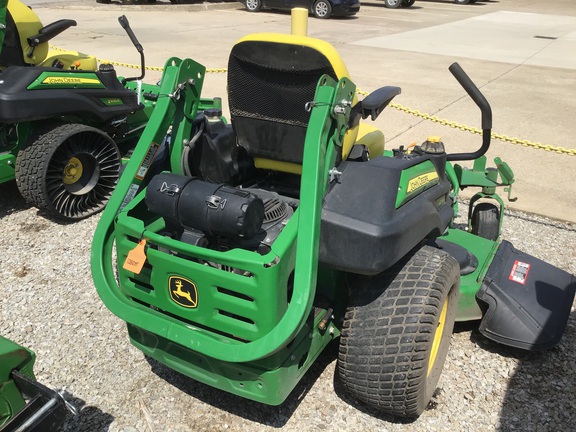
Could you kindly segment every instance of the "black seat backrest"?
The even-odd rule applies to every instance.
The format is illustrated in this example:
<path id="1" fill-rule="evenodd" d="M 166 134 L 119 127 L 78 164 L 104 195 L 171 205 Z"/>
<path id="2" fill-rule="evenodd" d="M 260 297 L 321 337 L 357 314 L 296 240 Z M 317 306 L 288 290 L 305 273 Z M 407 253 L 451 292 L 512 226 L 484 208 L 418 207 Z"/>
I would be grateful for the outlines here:
<path id="1" fill-rule="evenodd" d="M 252 157 L 297 164 L 302 163 L 304 141 L 310 115 L 306 110 L 306 103 L 313 100 L 317 84 L 321 76 L 326 74 L 337 80 L 342 76 L 342 70 L 338 75 L 330 60 L 321 50 L 306 44 L 316 39 L 283 35 L 278 42 L 279 35 L 259 35 L 259 40 L 243 39 L 234 46 L 230 55 L 228 67 L 228 93 L 231 118 L 238 142 Z"/>
<path id="2" fill-rule="evenodd" d="M 0 57 L 0 67 L 5 68 L 12 65 L 19 66 L 25 66 L 19 33 L 11 13 L 6 9 L 6 26 L 4 40 L 1 48 Z"/>

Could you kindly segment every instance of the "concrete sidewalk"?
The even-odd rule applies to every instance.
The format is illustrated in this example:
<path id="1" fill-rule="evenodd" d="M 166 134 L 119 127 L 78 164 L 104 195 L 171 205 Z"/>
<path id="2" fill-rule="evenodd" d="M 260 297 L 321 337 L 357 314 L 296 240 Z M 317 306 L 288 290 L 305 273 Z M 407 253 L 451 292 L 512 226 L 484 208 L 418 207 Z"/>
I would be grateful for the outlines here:
<path id="1" fill-rule="evenodd" d="M 309 34 L 332 43 L 340 53 L 358 87 L 367 91 L 386 85 L 399 85 L 404 92 L 394 102 L 443 118 L 480 128 L 480 113 L 446 69 L 452 62 L 458 61 L 482 90 L 493 107 L 495 132 L 536 142 L 574 149 L 576 131 L 576 7 L 571 0 L 549 2 L 502 0 L 465 6 L 447 2 L 418 0 L 413 8 L 393 10 L 384 8 L 382 2 L 363 2 L 361 12 L 355 18 L 323 20 L 309 19 Z M 169 56 L 190 57 L 210 68 L 226 68 L 228 52 L 236 40 L 247 34 L 261 31 L 286 33 L 290 31 L 290 15 L 286 12 L 247 13 L 240 2 L 232 2 L 173 5 L 165 1 L 150 5 L 97 4 L 94 0 L 35 1 L 34 9 L 45 24 L 63 18 L 73 18 L 79 23 L 52 41 L 57 46 L 91 53 L 101 58 L 137 64 L 140 59 L 116 20 L 119 15 L 126 14 L 145 51 L 148 65 L 161 66 Z M 488 159 L 500 156 L 515 170 L 517 180 L 512 193 L 519 198 L 510 207 L 576 223 L 576 182 L 574 178 L 575 157 L 494 141 Z M 375 123 L 387 134 L 388 148 L 422 141 L 429 135 L 441 135 L 449 152 L 471 151 L 480 146 L 480 137 L 440 125 L 388 108 Z M 204 95 L 225 97 L 226 74 L 210 74 L 205 81 Z M 146 80 L 152 82 L 159 78 L 160 72 L 148 72 Z M 122 75 L 136 75 L 133 70 L 118 68 Z"/>

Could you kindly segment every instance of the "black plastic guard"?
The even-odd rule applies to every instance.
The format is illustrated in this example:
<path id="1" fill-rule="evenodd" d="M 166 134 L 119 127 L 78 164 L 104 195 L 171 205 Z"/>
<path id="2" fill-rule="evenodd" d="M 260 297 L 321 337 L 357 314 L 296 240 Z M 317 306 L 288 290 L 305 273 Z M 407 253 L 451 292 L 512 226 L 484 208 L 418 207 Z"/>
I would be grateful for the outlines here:
<path id="1" fill-rule="evenodd" d="M 69 414 L 69 410 L 64 399 L 61 395 L 38 382 L 22 374 L 15 369 L 11 374 L 11 378 L 13 379 L 21 393 L 28 401 L 26 406 L 12 417 L 1 429 L 2 432 L 14 432 L 23 430 L 27 432 L 55 432 L 60 430 L 60 426 Z"/>
<path id="2" fill-rule="evenodd" d="M 96 123 L 103 123 L 115 118 L 143 108 L 143 104 L 138 104 L 136 92 L 125 88 L 120 82 L 114 70 L 104 71 L 64 71 L 60 69 L 40 67 L 27 67 L 11 66 L 2 71 L 2 84 L 0 88 L 0 123 L 15 123 L 39 120 L 65 116 L 72 116 Z M 48 88 L 31 90 L 27 88 L 39 78 L 42 72 L 55 72 L 77 78 L 87 74 L 98 76 L 105 88 Z M 117 98 L 123 102 L 117 105 L 106 105 L 101 101 L 105 98 Z"/>
<path id="3" fill-rule="evenodd" d="M 482 334 L 490 339 L 503 344 L 532 351 L 545 350 L 558 344 L 566 326 L 570 313 L 576 289 L 576 277 L 545 262 L 516 249 L 507 241 L 503 240 L 490 266 L 481 288 L 475 296 L 484 314 L 479 329 Z"/>

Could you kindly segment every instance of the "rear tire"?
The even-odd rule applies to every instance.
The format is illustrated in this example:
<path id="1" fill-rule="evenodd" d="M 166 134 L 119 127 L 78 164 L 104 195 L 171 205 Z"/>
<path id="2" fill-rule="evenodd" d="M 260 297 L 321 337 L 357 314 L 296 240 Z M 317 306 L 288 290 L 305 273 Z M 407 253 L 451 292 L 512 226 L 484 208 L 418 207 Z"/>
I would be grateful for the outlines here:
<path id="1" fill-rule="evenodd" d="M 498 239 L 500 232 L 500 212 L 497 206 L 491 203 L 484 202 L 476 205 L 473 211 L 471 221 L 471 232 L 476 235 L 494 241 Z"/>
<path id="2" fill-rule="evenodd" d="M 106 134 L 100 130 L 86 125 L 67 123 L 54 123 L 38 131 L 18 153 L 16 161 L 16 181 L 20 192 L 27 202 L 58 217 L 69 220 L 77 220 L 85 218 L 103 209 L 110 197 L 119 178 L 120 154 L 115 142 Z"/>
<path id="3" fill-rule="evenodd" d="M 385 0 L 384 3 L 386 8 L 397 8 L 401 7 L 403 0 Z"/>
<path id="4" fill-rule="evenodd" d="M 435 390 L 447 355 L 456 313 L 459 290 L 459 266 L 455 259 L 444 251 L 428 246 L 424 246 L 385 272 L 371 277 L 361 276 L 351 288 L 350 302 L 346 312 L 340 342 L 338 362 L 338 372 L 344 386 L 351 395 L 385 414 L 407 418 L 417 418 L 426 408 Z"/>
<path id="5" fill-rule="evenodd" d="M 463 4 L 467 4 L 471 3 L 471 0 L 453 0 L 456 2 L 454 3 Z"/>

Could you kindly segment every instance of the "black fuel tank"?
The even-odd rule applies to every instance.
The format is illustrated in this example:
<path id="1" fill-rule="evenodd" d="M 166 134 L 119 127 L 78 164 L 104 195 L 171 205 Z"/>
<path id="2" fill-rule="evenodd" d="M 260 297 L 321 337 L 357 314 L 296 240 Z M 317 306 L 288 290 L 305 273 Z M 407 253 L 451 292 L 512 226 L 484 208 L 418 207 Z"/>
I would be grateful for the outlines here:
<path id="1" fill-rule="evenodd" d="M 381 272 L 391 266 L 424 239 L 442 234 L 448 226 L 453 216 L 452 199 L 449 193 L 451 186 L 445 175 L 445 155 L 425 154 L 409 158 L 380 157 L 364 162 L 343 162 L 337 167 L 341 174 L 336 182 L 331 182 L 331 188 L 325 197 L 322 214 L 319 258 L 321 263 L 345 271 L 369 275 Z M 416 193 L 413 198 L 397 202 L 402 173 L 427 161 L 427 166 L 436 171 L 437 177 L 430 187 L 415 185 Z"/>

